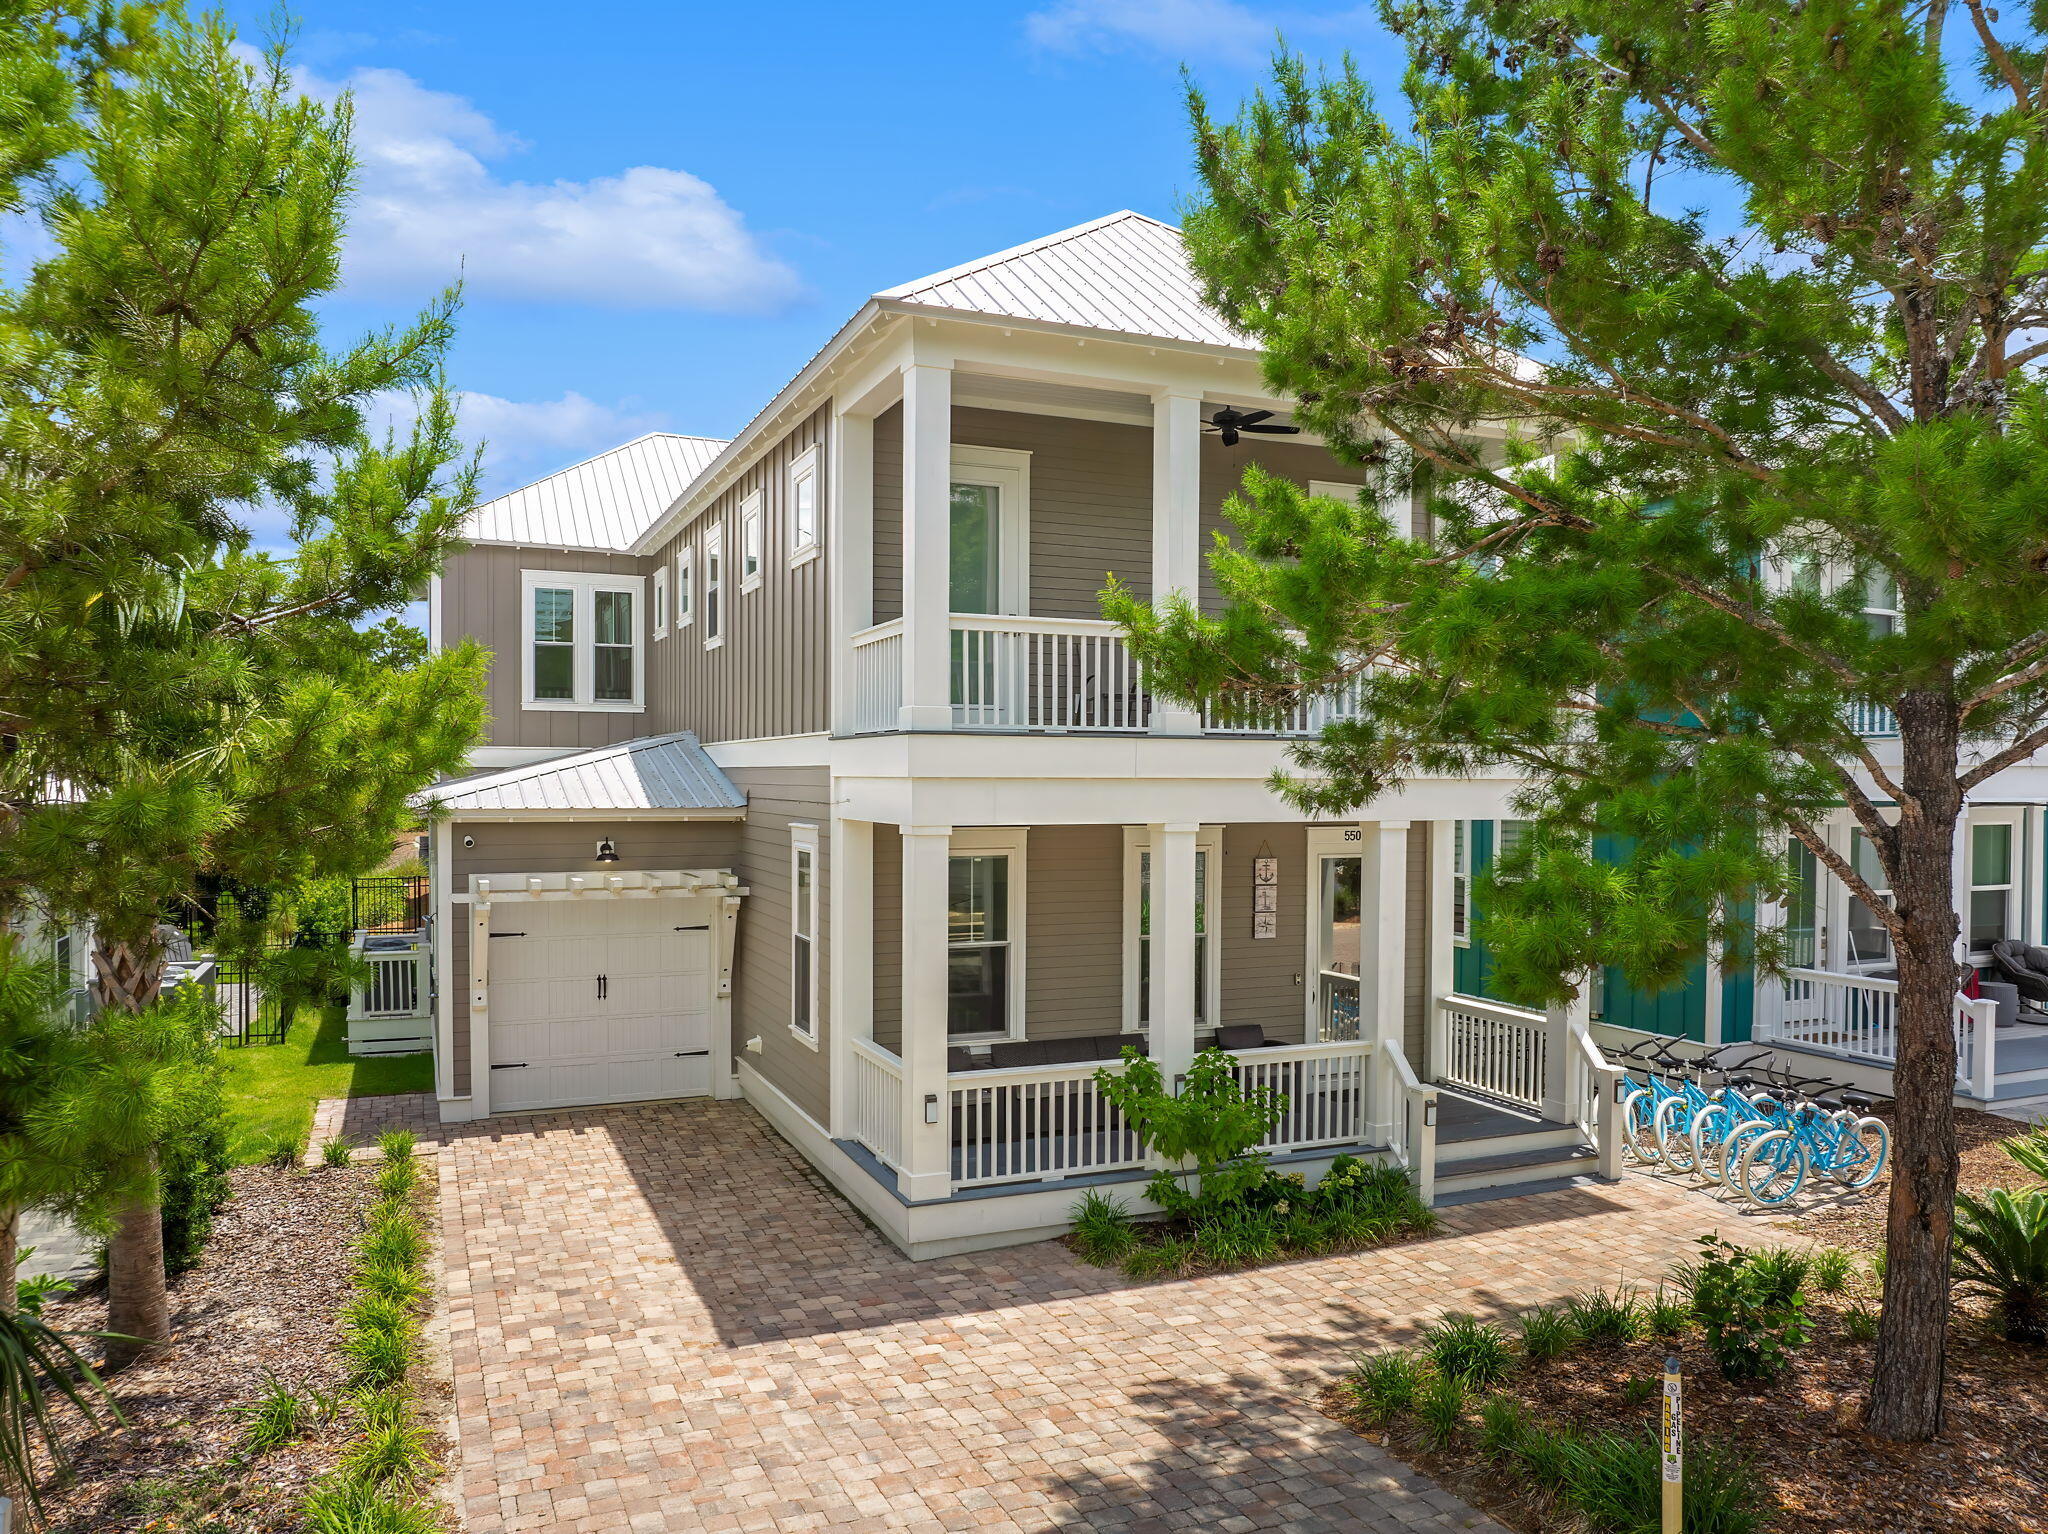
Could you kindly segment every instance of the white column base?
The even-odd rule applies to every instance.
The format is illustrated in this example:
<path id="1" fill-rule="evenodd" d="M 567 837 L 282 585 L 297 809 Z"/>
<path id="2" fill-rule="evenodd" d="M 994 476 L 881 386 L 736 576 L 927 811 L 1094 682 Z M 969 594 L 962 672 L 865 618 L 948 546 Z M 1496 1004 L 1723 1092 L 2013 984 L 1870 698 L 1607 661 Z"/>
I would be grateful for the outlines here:
<path id="1" fill-rule="evenodd" d="M 950 705 L 918 704 L 904 704 L 899 707 L 898 728 L 906 732 L 921 732 L 951 730 L 954 722 L 953 711 Z"/>
<path id="2" fill-rule="evenodd" d="M 1198 712 L 1185 709 L 1155 705 L 1152 711 L 1149 728 L 1151 734 L 1171 736 L 1197 736 L 1203 733 L 1202 720 Z"/>

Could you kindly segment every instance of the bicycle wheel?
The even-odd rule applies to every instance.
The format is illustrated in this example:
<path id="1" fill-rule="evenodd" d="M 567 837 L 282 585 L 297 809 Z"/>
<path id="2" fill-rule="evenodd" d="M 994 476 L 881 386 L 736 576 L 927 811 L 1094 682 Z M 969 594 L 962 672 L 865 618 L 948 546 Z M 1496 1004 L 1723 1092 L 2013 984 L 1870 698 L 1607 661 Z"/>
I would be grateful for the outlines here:
<path id="1" fill-rule="evenodd" d="M 1737 1126 L 1734 1111 L 1722 1102 L 1707 1105 L 1694 1119 L 1690 1137 L 1694 1172 L 1709 1183 L 1720 1183 L 1724 1176 L 1723 1158 L 1726 1142 Z"/>
<path id="2" fill-rule="evenodd" d="M 1736 1122 L 1721 1141 L 1719 1156 L 1719 1182 L 1736 1192 L 1741 1192 L 1738 1177 L 1739 1164 L 1750 1144 L 1756 1137 L 1774 1130 L 1777 1126 L 1771 1121 L 1761 1118 L 1753 1117 Z"/>
<path id="3" fill-rule="evenodd" d="M 1653 1164 L 1660 1159 L 1654 1133 L 1654 1109 L 1649 1088 L 1641 1088 L 1627 1096 L 1622 1107 L 1624 1153 L 1640 1163 Z"/>
<path id="4" fill-rule="evenodd" d="M 1654 1132 L 1660 1159 L 1667 1168 L 1681 1175 L 1690 1174 L 1695 1168 L 1690 1132 L 1691 1109 L 1688 1100 L 1682 1097 L 1671 1097 L 1658 1106 L 1654 1121 Z"/>
<path id="5" fill-rule="evenodd" d="M 1809 1169 L 1810 1159 L 1804 1144 L 1790 1131 L 1777 1129 L 1746 1142 L 1736 1174 L 1730 1181 L 1753 1203 L 1762 1208 L 1781 1207 L 1799 1192 Z"/>
<path id="6" fill-rule="evenodd" d="M 1888 1161 L 1889 1145 L 1889 1129 L 1883 1121 L 1867 1116 L 1855 1120 L 1847 1126 L 1830 1165 L 1829 1174 L 1848 1189 L 1859 1190 L 1868 1186 L 1882 1173 Z"/>

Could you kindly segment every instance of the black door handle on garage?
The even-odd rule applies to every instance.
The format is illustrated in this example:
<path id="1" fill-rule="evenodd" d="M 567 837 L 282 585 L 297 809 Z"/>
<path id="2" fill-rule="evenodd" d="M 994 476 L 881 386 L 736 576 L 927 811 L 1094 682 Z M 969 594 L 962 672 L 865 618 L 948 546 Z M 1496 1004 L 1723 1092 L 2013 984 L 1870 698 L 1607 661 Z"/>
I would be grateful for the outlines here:
<path id="1" fill-rule="evenodd" d="M 606 975 L 601 974 L 596 977 L 597 996 L 600 1001 L 608 998 L 608 979 Z"/>
<path id="2" fill-rule="evenodd" d="M 675 1058 L 687 1058 L 708 1056 L 711 1052 L 707 1049 L 675 1052 Z"/>

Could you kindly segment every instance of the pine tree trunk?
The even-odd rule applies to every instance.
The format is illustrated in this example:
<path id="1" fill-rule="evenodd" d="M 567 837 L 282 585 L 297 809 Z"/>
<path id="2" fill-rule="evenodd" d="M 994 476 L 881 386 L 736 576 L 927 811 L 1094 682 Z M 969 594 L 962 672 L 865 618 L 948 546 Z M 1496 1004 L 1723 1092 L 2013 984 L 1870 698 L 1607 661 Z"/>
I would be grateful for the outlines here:
<path id="1" fill-rule="evenodd" d="M 18 1307 L 18 1284 L 20 1208 L 14 1205 L 0 1206 L 0 1309 L 12 1314 Z"/>
<path id="2" fill-rule="evenodd" d="M 1881 1438 L 1921 1442 L 1936 1437 L 1942 1426 L 1946 1330 L 1950 1308 L 1951 1232 L 1959 1166 L 1953 1104 L 1956 1058 L 1953 1024 L 1957 978 L 1954 850 L 1962 799 L 1956 784 L 1956 738 L 1952 703 L 1923 696 L 1900 699 L 1899 718 L 1904 747 L 1899 866 L 1892 877 L 1893 902 L 1906 931 L 1899 946 L 1898 1043 L 1893 1075 L 1895 1106 L 1883 1305 L 1867 1424 Z"/>
<path id="3" fill-rule="evenodd" d="M 156 1189 L 154 1152 L 150 1153 L 145 1181 L 150 1192 L 126 1199 L 115 1213 L 114 1230 L 108 1244 L 108 1330 L 119 1335 L 107 1345 L 107 1367 L 116 1370 L 170 1339 L 169 1301 L 163 1251 L 161 1199 Z"/>

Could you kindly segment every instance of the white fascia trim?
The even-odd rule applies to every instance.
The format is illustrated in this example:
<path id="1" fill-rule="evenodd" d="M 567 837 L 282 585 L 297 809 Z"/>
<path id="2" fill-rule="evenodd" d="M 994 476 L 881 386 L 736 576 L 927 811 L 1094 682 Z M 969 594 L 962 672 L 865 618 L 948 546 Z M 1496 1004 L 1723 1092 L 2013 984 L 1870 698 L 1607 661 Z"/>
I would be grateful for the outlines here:
<path id="1" fill-rule="evenodd" d="M 446 810 L 447 822 L 542 823 L 567 822 L 610 822 L 629 821 L 652 822 L 705 821 L 716 822 L 743 822 L 747 817 L 747 810 L 731 807 L 655 809 L 554 808 L 520 809 L 467 809 L 457 807 Z"/>
<path id="2" fill-rule="evenodd" d="M 469 769 L 498 769 L 531 765 L 576 754 L 589 748 L 582 747 L 495 745 L 476 747 L 466 761 Z"/>
<path id="3" fill-rule="evenodd" d="M 833 738 L 825 731 L 784 736 L 751 738 L 705 743 L 704 748 L 715 764 L 724 769 L 755 767 L 806 767 L 829 768 L 832 760 L 831 743 Z"/>
<path id="4" fill-rule="evenodd" d="M 912 317 L 926 317 L 1058 337 L 1071 337 L 1115 342 L 1156 351 L 1170 351 L 1197 357 L 1258 363 L 1264 355 L 1260 350 L 1077 325 L 1061 322 L 996 315 L 892 298 L 877 301 L 881 312 Z"/>

